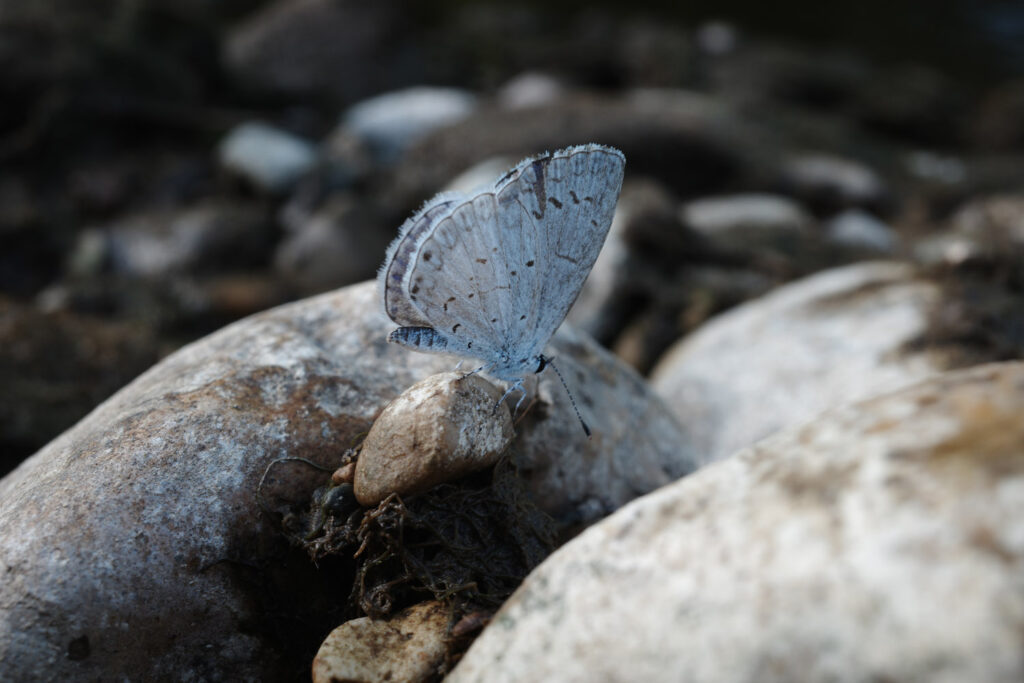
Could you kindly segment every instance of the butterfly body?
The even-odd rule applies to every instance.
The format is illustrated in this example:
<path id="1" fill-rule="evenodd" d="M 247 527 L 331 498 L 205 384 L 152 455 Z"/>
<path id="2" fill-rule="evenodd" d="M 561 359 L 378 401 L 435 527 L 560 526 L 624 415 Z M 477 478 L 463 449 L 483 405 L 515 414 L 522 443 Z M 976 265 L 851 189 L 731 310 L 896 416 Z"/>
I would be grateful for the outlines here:
<path id="1" fill-rule="evenodd" d="M 491 377 L 520 384 L 525 375 L 542 370 L 546 363 L 543 350 L 575 300 L 606 238 L 622 182 L 625 160 L 620 151 L 599 145 L 582 145 L 524 160 L 492 185 L 469 194 L 442 193 L 428 202 L 401 227 L 379 275 L 387 315 L 400 326 L 389 335 L 389 341 L 423 352 L 444 353 L 480 359 Z"/>

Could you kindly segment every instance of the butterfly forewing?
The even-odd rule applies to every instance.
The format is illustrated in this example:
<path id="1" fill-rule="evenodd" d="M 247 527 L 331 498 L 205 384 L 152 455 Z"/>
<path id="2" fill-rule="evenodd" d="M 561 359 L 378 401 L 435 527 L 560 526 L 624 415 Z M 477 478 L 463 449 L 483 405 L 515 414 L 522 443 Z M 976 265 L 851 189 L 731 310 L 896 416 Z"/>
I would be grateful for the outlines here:
<path id="1" fill-rule="evenodd" d="M 548 207 L 546 215 L 559 229 L 545 231 L 552 269 L 541 275 L 545 283 L 537 330 L 548 340 L 562 322 L 575 301 L 601 250 L 611 225 L 623 177 L 625 160 L 617 150 L 597 149 L 591 152 L 570 155 L 567 163 L 548 169 L 553 180 L 548 185 Z"/>

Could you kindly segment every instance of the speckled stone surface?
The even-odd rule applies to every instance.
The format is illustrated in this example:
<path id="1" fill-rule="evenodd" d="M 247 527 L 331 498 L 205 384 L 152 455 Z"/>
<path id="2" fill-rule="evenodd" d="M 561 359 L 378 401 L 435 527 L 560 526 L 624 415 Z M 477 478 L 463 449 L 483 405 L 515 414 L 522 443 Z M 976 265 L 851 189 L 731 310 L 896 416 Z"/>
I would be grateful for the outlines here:
<path id="1" fill-rule="evenodd" d="M 295 461 L 277 464 L 257 495 L 262 475 L 279 458 L 303 458 L 333 470 L 345 449 L 359 442 L 385 404 L 418 380 L 453 367 L 454 359 L 409 352 L 384 341 L 391 326 L 383 313 L 374 283 L 364 283 L 262 313 L 230 326 L 167 357 L 0 481 L 0 678 L 7 680 L 58 678 L 263 678 L 294 666 L 284 661 L 267 615 L 295 608 L 297 591 L 315 589 L 300 563 L 266 562 L 282 543 L 274 516 L 261 513 L 260 501 L 303 500 L 330 475 Z M 517 462 L 546 509 L 567 523 L 596 518 L 692 469 L 694 459 L 678 449 L 679 428 L 664 406 L 636 376 L 590 340 L 566 330 L 551 347 L 596 433 L 586 440 L 558 379 L 546 373 L 539 382 L 539 401 L 518 425 Z"/>
<path id="2" fill-rule="evenodd" d="M 561 548 L 532 573 L 491 622 L 448 680 L 453 683 L 539 680 L 580 681 L 764 682 L 803 681 L 982 681 L 1011 683 L 1024 677 L 1024 580 L 1024 363 L 1004 363 L 944 374 L 899 392 L 838 409 L 801 428 L 790 429 L 628 505 Z"/>

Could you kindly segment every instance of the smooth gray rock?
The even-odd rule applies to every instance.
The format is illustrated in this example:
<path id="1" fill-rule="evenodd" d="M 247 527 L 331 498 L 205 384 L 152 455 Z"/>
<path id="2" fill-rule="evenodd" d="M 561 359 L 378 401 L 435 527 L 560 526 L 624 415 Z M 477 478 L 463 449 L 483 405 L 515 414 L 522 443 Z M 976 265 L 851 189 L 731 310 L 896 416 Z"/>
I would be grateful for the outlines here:
<path id="1" fill-rule="evenodd" d="M 903 386 L 945 369 L 939 358 L 907 345 L 928 330 L 930 312 L 942 295 L 939 286 L 917 275 L 912 266 L 891 262 L 871 262 L 833 269 L 799 280 L 717 316 L 668 351 L 652 373 L 652 384 L 673 410 L 686 431 L 685 445 L 710 463 L 785 427 L 807 421 L 829 408 Z"/>
<path id="2" fill-rule="evenodd" d="M 834 245 L 854 252 L 873 253 L 879 255 L 892 255 L 899 245 L 899 237 L 891 227 L 869 213 L 859 209 L 848 209 L 830 219 L 824 226 L 827 237 Z"/>
<path id="3" fill-rule="evenodd" d="M 329 199 L 285 236 L 276 247 L 273 259 L 275 271 L 301 292 L 316 293 L 373 277 L 380 265 L 381 258 L 393 236 L 385 226 L 384 220 L 375 209 L 347 194 L 340 194 Z"/>
<path id="4" fill-rule="evenodd" d="M 744 194 L 698 199 L 684 204 L 680 211 L 682 222 L 686 227 L 724 249 L 755 252 L 765 249 L 786 252 L 799 248 L 800 243 L 812 239 L 812 219 L 797 202 L 784 197 L 765 194 Z"/>
<path id="5" fill-rule="evenodd" d="M 179 210 L 158 210 L 127 216 L 104 228 L 105 242 L 104 259 L 115 273 L 139 277 L 164 277 L 175 274 L 218 271 L 229 265 L 248 266 L 265 261 L 272 244 L 273 224 L 262 208 L 256 204 L 216 200 L 207 200 Z"/>
<path id="6" fill-rule="evenodd" d="M 632 503 L 574 539 L 541 564 L 503 606 L 448 679 L 451 683 L 533 681 L 776 683 L 793 681 L 957 683 L 964 680 L 1008 683 L 1024 679 L 1024 585 L 1020 573 L 1024 552 L 1024 363 L 1004 363 L 946 374 L 897 393 L 836 410 L 803 427 L 789 430 Z"/>
<path id="7" fill-rule="evenodd" d="M 452 88 L 419 86 L 398 91 L 381 94 L 353 105 L 344 115 L 342 126 L 349 133 L 366 142 L 381 163 L 393 163 L 413 144 L 435 130 L 451 125 L 468 117 L 476 109 L 476 97 L 468 91 Z"/>
<path id="8" fill-rule="evenodd" d="M 784 160 L 780 169 L 781 183 L 788 193 L 798 198 L 805 204 L 820 210 L 830 212 L 840 209 L 854 207 L 881 207 L 889 201 L 889 191 L 883 178 L 873 169 L 865 164 L 853 159 L 827 154 L 795 154 Z"/>
<path id="9" fill-rule="evenodd" d="M 298 180 L 313 169 L 317 162 L 317 151 L 312 143 L 281 129 L 260 122 L 249 122 L 240 125 L 231 130 L 221 142 L 217 151 L 220 165 L 244 178 L 255 186 L 269 193 L 282 193 L 292 188 Z"/>
<path id="10" fill-rule="evenodd" d="M 260 509 L 277 501 L 301 502 L 330 476 L 302 462 L 280 462 L 280 458 L 301 458 L 333 470 L 346 449 L 356 444 L 385 404 L 419 379 L 453 367 L 454 359 L 411 352 L 384 341 L 392 325 L 384 315 L 375 283 L 368 282 L 258 314 L 230 326 L 165 358 L 0 482 L 0 680 L 78 679 L 148 679 L 229 680 L 293 677 L 310 665 L 283 646 L 308 629 L 311 649 L 333 624 L 321 623 L 337 606 L 326 597 L 340 590 L 297 551 L 289 552 L 276 516 Z M 587 440 L 558 379 L 550 372 L 539 377 L 538 401 L 517 423 L 516 462 L 541 505 L 563 525 L 590 521 L 692 470 L 695 459 L 679 448 L 680 430 L 662 403 L 638 377 L 592 341 L 568 329 L 561 331 L 550 348 L 595 434 Z"/>

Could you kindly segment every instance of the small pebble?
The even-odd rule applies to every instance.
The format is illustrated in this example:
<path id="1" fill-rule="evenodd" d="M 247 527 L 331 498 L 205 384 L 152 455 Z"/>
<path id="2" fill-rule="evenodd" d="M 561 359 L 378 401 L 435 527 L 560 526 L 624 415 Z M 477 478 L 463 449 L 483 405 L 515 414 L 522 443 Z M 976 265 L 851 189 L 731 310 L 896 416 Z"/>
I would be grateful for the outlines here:
<path id="1" fill-rule="evenodd" d="M 355 470 L 355 494 L 362 506 L 374 506 L 393 492 L 402 495 L 420 492 L 494 464 L 504 451 L 514 435 L 510 411 L 506 403 L 498 404 L 503 392 L 479 376 L 450 372 L 431 376 L 409 388 L 386 407 L 371 428 L 364 442 Z"/>
<path id="2" fill-rule="evenodd" d="M 338 681 L 389 681 L 411 683 L 427 680 L 433 675 L 444 657 L 448 614 L 447 608 L 439 602 L 429 602 L 416 605 L 387 620 L 374 620 L 368 617 L 351 620 L 334 629 L 323 642 L 312 664 L 312 679 L 314 683 L 326 683 Z"/>
<path id="3" fill-rule="evenodd" d="M 332 475 L 332 484 L 339 485 L 343 483 L 351 483 L 354 481 L 355 473 L 355 463 L 349 463 L 337 469 Z"/>
<path id="4" fill-rule="evenodd" d="M 249 122 L 232 129 L 219 145 L 218 154 L 221 165 L 239 175 L 264 191 L 278 193 L 287 191 L 304 175 L 313 169 L 317 160 L 317 151 L 311 143 L 287 132 L 263 123 Z"/>

